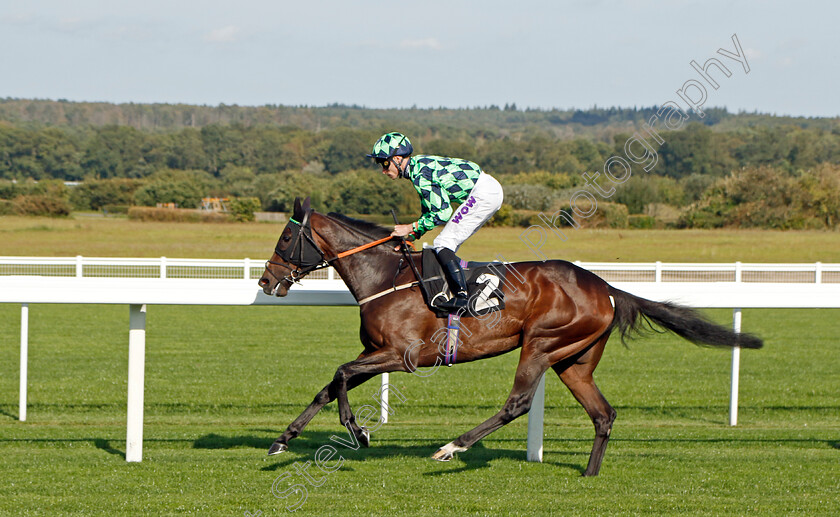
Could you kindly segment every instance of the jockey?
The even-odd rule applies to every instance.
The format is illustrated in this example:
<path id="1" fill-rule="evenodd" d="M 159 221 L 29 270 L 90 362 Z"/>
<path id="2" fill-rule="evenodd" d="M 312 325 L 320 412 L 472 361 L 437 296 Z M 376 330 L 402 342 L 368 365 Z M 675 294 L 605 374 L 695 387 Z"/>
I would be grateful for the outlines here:
<path id="1" fill-rule="evenodd" d="M 467 284 L 459 259 L 455 254 L 462 243 L 474 233 L 498 211 L 503 201 L 502 187 L 496 179 L 481 170 L 477 164 L 462 159 L 425 155 L 412 156 L 413 148 L 408 138 L 401 133 L 393 132 L 384 135 L 374 144 L 372 153 L 367 155 L 375 160 L 382 168 L 382 173 L 393 179 L 400 177 L 410 180 L 420 196 L 422 214 L 418 220 L 410 224 L 395 225 L 392 236 L 403 237 L 414 240 L 436 226 L 446 224 L 440 234 L 434 239 L 433 247 L 446 275 L 451 291 L 455 293 L 453 298 L 437 305 L 452 312 L 467 308 L 468 298 Z M 452 202 L 461 204 L 453 213 Z"/>

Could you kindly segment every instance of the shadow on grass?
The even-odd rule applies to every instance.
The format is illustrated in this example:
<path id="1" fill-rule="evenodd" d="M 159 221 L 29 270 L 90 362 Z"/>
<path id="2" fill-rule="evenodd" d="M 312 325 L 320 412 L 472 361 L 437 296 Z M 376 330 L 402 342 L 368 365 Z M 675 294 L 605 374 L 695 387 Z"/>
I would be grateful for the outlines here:
<path id="1" fill-rule="evenodd" d="M 496 440 L 492 442 L 516 442 L 517 448 L 486 448 L 480 441 L 468 451 L 458 454 L 453 461 L 437 463 L 430 458 L 442 444 L 437 440 L 409 445 L 394 445 L 393 440 L 377 445 L 375 437 L 370 448 L 351 449 L 330 438 L 334 436 L 346 440 L 346 436 L 337 431 L 310 431 L 291 442 L 289 451 L 270 457 L 264 456 L 279 431 L 270 429 L 253 429 L 253 431 L 270 433 L 270 437 L 254 435 L 242 435 L 224 436 L 213 433 L 196 439 L 192 446 L 197 449 L 226 449 L 244 447 L 264 450 L 257 457 L 270 464 L 260 467 L 262 471 L 277 471 L 290 466 L 296 462 L 313 461 L 317 450 L 326 444 L 334 447 L 347 460 L 342 469 L 352 471 L 352 462 L 373 461 L 397 457 L 423 458 L 440 467 L 430 472 L 425 472 L 423 476 L 440 476 L 476 470 L 490 467 L 493 461 L 506 459 L 525 462 L 526 456 L 523 440 L 518 438 Z M 682 443 L 708 444 L 717 443 L 729 443 L 733 445 L 807 443 L 840 449 L 840 442 L 832 440 L 810 439 L 735 438 L 731 437 L 716 438 L 613 438 L 610 443 L 649 443 L 653 444 Z M 583 474 L 588 461 L 592 438 L 573 438 L 560 440 L 565 443 L 578 441 L 581 445 L 580 450 L 570 451 L 547 450 L 544 460 L 545 464 L 565 468 Z"/>
<path id="2" fill-rule="evenodd" d="M 110 440 L 98 438 L 93 440 L 95 447 L 104 451 L 110 454 L 116 455 L 121 457 L 125 460 L 125 452 L 121 450 L 113 448 L 110 444 Z"/>
<path id="3" fill-rule="evenodd" d="M 211 433 L 195 440 L 193 444 L 193 449 L 228 449 L 240 447 L 263 448 L 267 450 L 271 443 L 264 438 L 255 436 L 223 436 L 215 433 Z"/>
<path id="4" fill-rule="evenodd" d="M 8 410 L 4 407 L 0 405 L 0 415 L 2 415 L 8 417 L 13 420 L 19 420 L 19 416 L 18 414 L 14 414 L 10 412 L 12 410 Z"/>
<path id="5" fill-rule="evenodd" d="M 466 452 L 457 454 L 455 460 L 448 462 L 439 462 L 440 467 L 437 471 L 423 473 L 424 476 L 439 476 L 462 473 L 489 467 L 493 460 L 508 459 L 519 461 L 526 461 L 526 450 L 498 449 L 486 449 L 480 441 Z M 585 470 L 588 453 L 574 452 L 553 452 L 553 456 L 561 455 L 576 456 L 581 456 L 584 463 L 570 463 L 548 460 L 544 459 L 543 463 L 574 470 L 582 475 Z M 464 465 L 455 466 L 459 463 Z"/>
<path id="6" fill-rule="evenodd" d="M 425 458 L 432 464 L 441 466 L 440 470 L 423 474 L 434 476 L 457 473 L 489 467 L 492 461 L 506 458 L 521 461 L 526 460 L 526 452 L 521 449 L 486 449 L 481 442 L 473 446 L 468 452 L 458 455 L 457 460 L 451 463 L 438 463 L 430 458 L 441 445 L 437 440 L 414 445 L 376 445 L 375 440 L 370 448 L 351 449 L 330 437 L 336 437 L 346 441 L 347 437 L 338 432 L 314 431 L 306 433 L 292 442 L 288 451 L 272 457 L 264 457 L 271 463 L 259 469 L 263 471 L 274 471 L 281 470 L 297 462 L 312 461 L 318 449 L 325 445 L 333 446 L 348 462 L 373 461 L 398 457 Z M 195 440 L 193 448 L 220 449 L 243 447 L 251 447 L 267 451 L 274 439 L 255 436 L 221 436 L 214 433 Z M 570 468 L 582 474 L 586 465 L 553 461 L 545 461 L 549 464 Z M 581 456 L 585 463 L 587 455 L 577 452 L 560 452 L 552 455 L 563 454 L 573 456 Z M 349 471 L 354 471 L 346 462 L 341 469 Z M 449 466 L 459 465 L 454 468 Z"/>
<path id="7" fill-rule="evenodd" d="M 281 431 L 274 429 L 253 428 L 249 431 L 262 434 L 228 436 L 212 433 L 192 440 L 192 448 L 214 450 L 245 448 L 255 449 L 254 459 L 271 463 L 259 469 L 265 471 L 276 471 L 299 461 L 313 461 L 316 451 L 324 445 L 335 447 L 344 458 L 350 462 L 372 461 L 396 457 L 425 458 L 441 467 L 433 472 L 425 472 L 425 476 L 437 476 L 475 470 L 487 467 L 495 460 L 506 459 L 526 461 L 526 454 L 523 438 L 491 439 L 496 444 L 511 445 L 516 448 L 486 448 L 481 441 L 468 451 L 456 455 L 456 459 L 447 463 L 436 463 L 431 457 L 443 443 L 441 439 L 431 439 L 426 441 L 391 439 L 377 443 L 375 436 L 370 448 L 351 449 L 330 438 L 334 436 L 346 441 L 348 437 L 337 429 L 333 432 L 327 431 L 308 431 L 291 443 L 289 451 L 276 456 L 268 457 L 266 452 Z M 622 443 L 676 444 L 685 443 L 704 444 L 727 443 L 737 446 L 772 444 L 806 444 L 840 449 L 840 442 L 835 439 L 722 437 L 708 438 L 614 438 L 610 441 L 613 446 Z M 587 462 L 592 439 L 588 438 L 548 439 L 544 463 L 583 472 Z M 125 458 L 125 451 L 112 446 L 112 442 L 121 446 L 125 441 L 110 438 L 82 437 L 69 439 L 55 438 L 0 438 L 0 443 L 89 443 L 109 454 Z M 552 450 L 551 441 L 581 444 L 580 450 L 568 451 Z M 145 443 L 190 443 L 189 439 L 146 438 Z M 580 460 L 572 462 L 557 461 L 565 456 Z M 413 441 L 414 445 L 399 445 L 403 441 Z M 346 463 L 344 469 L 353 470 Z"/>

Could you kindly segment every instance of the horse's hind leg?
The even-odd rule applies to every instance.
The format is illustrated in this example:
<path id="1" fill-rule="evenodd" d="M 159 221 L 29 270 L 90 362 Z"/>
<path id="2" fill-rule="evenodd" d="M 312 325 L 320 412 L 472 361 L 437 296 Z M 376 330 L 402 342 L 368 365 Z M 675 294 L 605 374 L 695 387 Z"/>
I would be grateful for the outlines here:
<path id="1" fill-rule="evenodd" d="M 463 434 L 453 441 L 439 449 L 431 458 L 440 461 L 450 461 L 455 453 L 465 451 L 474 444 L 486 436 L 529 411 L 539 380 L 548 367 L 548 363 L 544 360 L 545 356 L 541 354 L 541 360 L 536 360 L 533 353 L 523 348 L 518 365 L 512 390 L 502 409 L 495 415 L 473 429 Z"/>
<path id="2" fill-rule="evenodd" d="M 609 439 L 613 421 L 616 416 L 616 412 L 609 404 L 595 384 L 592 375 L 602 355 L 609 333 L 602 337 L 582 355 L 574 359 L 574 362 L 562 361 L 552 366 L 555 371 L 577 400 L 584 408 L 592 420 L 595 427 L 596 434 L 588 464 L 583 476 L 596 476 L 599 472 Z"/>

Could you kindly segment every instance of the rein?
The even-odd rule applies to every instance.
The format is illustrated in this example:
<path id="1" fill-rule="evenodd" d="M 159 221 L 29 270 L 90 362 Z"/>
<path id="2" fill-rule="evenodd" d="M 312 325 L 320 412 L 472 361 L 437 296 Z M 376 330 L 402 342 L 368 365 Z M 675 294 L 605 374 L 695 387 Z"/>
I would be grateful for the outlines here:
<path id="1" fill-rule="evenodd" d="M 388 241 L 395 237 L 389 236 L 384 238 L 377 240 L 337 254 L 335 258 L 330 260 L 335 260 L 371 248 Z"/>

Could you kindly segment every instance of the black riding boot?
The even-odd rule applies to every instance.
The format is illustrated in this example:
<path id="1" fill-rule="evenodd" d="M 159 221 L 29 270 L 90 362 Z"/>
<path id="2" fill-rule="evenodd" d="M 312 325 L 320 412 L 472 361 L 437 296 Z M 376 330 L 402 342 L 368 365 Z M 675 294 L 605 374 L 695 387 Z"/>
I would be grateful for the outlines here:
<path id="1" fill-rule="evenodd" d="M 440 308 L 452 312 L 458 312 L 466 309 L 468 305 L 468 292 L 466 279 L 458 258 L 453 251 L 443 247 L 437 254 L 438 258 L 442 265 L 450 290 L 454 293 L 454 297 L 446 301 L 436 304 Z"/>

